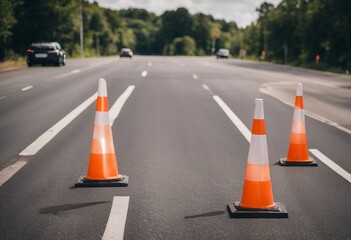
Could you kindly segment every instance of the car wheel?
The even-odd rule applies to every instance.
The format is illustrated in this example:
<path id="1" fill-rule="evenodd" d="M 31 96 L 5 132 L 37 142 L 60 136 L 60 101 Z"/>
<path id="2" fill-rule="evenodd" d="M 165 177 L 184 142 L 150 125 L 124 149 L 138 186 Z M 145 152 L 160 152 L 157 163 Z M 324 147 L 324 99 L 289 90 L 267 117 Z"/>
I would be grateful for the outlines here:
<path id="1" fill-rule="evenodd" d="M 66 56 L 65 54 L 62 61 L 62 65 L 66 65 Z"/>

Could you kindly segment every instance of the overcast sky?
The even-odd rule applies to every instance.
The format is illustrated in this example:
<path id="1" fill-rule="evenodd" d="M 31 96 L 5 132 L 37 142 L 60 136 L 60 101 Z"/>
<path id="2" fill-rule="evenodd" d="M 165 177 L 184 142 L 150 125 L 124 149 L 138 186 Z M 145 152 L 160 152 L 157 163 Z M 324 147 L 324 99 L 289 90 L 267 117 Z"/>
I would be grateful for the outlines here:
<path id="1" fill-rule="evenodd" d="M 142 8 L 160 15 L 167 10 L 174 10 L 180 7 L 186 7 L 192 14 L 200 12 L 207 14 L 210 14 L 214 17 L 220 19 L 224 19 L 228 21 L 235 21 L 239 27 L 244 27 L 257 19 L 258 15 L 255 11 L 256 7 L 259 7 L 264 0 L 96 0 L 100 6 L 113 9 Z M 265 0 L 275 5 L 276 6 L 282 0 Z"/>

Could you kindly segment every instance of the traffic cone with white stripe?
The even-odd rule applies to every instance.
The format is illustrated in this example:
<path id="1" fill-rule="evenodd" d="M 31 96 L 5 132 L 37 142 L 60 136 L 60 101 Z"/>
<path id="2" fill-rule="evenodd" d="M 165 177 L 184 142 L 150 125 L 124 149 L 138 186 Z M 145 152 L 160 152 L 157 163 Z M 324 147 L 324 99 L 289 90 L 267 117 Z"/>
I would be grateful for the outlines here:
<path id="1" fill-rule="evenodd" d="M 295 106 L 293 115 L 293 119 L 291 132 L 290 139 L 290 143 L 287 158 L 280 158 L 280 165 L 285 166 L 317 166 L 317 162 L 308 155 L 307 139 L 305 127 L 304 107 L 303 100 L 303 92 L 302 83 L 298 83 L 298 85 L 296 93 Z"/>
<path id="2" fill-rule="evenodd" d="M 234 218 L 288 218 L 288 213 L 283 204 L 278 202 L 274 203 L 270 174 L 268 156 L 267 143 L 265 125 L 263 104 L 263 100 L 255 98 L 255 107 L 251 139 L 248 157 L 241 201 L 228 204 L 229 215 Z"/>
<path id="3" fill-rule="evenodd" d="M 75 185 L 75 187 L 107 187 L 128 186 L 128 176 L 120 175 L 118 171 L 117 163 L 109 115 L 109 109 L 107 93 L 106 82 L 104 79 L 99 79 L 98 93 L 96 105 L 96 111 L 93 136 L 88 171 L 87 176 L 81 176 L 79 180 Z"/>

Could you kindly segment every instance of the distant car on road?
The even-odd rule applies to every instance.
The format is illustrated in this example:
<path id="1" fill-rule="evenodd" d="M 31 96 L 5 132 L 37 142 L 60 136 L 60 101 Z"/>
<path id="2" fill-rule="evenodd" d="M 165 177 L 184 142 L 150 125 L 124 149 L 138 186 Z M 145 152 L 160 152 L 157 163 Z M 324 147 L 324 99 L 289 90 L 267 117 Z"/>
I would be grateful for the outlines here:
<path id="1" fill-rule="evenodd" d="M 133 53 L 131 49 L 127 48 L 122 48 L 120 52 L 120 58 L 125 57 L 129 57 L 131 59 L 133 55 Z"/>
<path id="2" fill-rule="evenodd" d="M 228 49 L 219 49 L 216 54 L 217 59 L 221 58 L 225 58 L 228 59 L 230 55 L 230 53 Z"/>
<path id="3" fill-rule="evenodd" d="M 42 42 L 40 43 L 32 43 L 29 49 L 26 50 L 27 58 L 27 65 L 30 67 L 34 65 L 35 64 L 43 64 L 41 65 L 49 64 L 53 64 L 57 66 L 64 65 L 66 64 L 66 55 L 65 51 L 61 48 L 60 44 L 56 42 Z"/>

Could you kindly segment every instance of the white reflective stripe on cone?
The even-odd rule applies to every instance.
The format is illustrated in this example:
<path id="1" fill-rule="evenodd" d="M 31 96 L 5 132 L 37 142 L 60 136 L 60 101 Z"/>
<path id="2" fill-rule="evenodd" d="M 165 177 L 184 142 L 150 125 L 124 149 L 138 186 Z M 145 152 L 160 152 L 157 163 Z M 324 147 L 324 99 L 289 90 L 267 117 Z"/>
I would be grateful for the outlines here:
<path id="1" fill-rule="evenodd" d="M 304 109 L 294 109 L 293 117 L 293 121 L 305 121 L 304 114 Z"/>
<path id="2" fill-rule="evenodd" d="M 245 175 L 245 180 L 260 182 L 265 181 L 269 181 L 271 180 L 270 176 L 270 172 L 269 165 L 267 164 L 262 165 L 260 164 L 247 164 L 246 168 L 247 168 Z"/>
<path id="3" fill-rule="evenodd" d="M 94 126 L 93 139 L 107 138 L 112 139 L 112 131 L 110 125 L 96 125 Z"/>
<path id="4" fill-rule="evenodd" d="M 100 125 L 110 125 L 109 112 L 101 112 L 97 111 L 95 115 L 95 124 Z"/>
<path id="5" fill-rule="evenodd" d="M 253 134 L 251 138 L 251 140 L 248 157 L 247 163 L 254 164 L 268 164 L 268 157 L 267 142 L 266 135 L 255 135 Z"/>
<path id="6" fill-rule="evenodd" d="M 293 121 L 292 125 L 292 129 L 291 132 L 294 133 L 304 133 L 306 132 L 305 127 L 305 123 L 302 121 Z"/>

